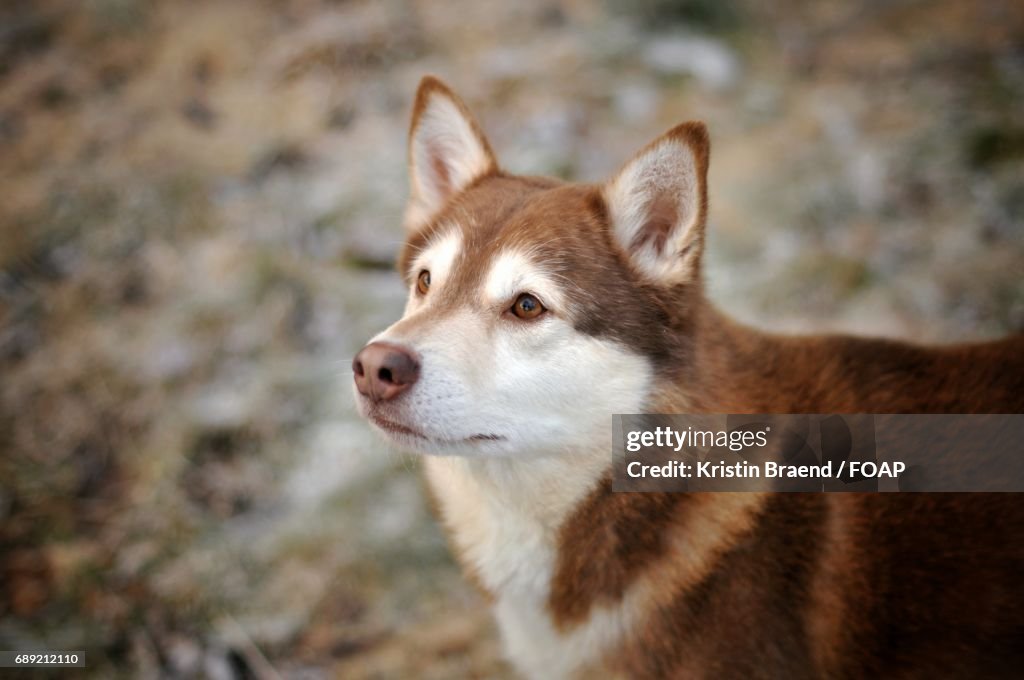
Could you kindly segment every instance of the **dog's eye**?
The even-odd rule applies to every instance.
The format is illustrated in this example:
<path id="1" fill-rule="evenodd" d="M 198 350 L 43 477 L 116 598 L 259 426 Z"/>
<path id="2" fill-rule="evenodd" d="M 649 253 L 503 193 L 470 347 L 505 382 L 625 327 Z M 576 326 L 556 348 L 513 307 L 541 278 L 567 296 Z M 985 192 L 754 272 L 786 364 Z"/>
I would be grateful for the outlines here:
<path id="1" fill-rule="evenodd" d="M 419 294 L 424 295 L 428 292 L 430 285 L 430 273 L 428 270 L 424 270 L 419 273 L 417 280 L 416 287 Z"/>
<path id="2" fill-rule="evenodd" d="M 520 294 L 511 309 L 512 313 L 518 318 L 526 320 L 536 318 L 546 310 L 545 308 L 536 297 L 527 293 Z"/>

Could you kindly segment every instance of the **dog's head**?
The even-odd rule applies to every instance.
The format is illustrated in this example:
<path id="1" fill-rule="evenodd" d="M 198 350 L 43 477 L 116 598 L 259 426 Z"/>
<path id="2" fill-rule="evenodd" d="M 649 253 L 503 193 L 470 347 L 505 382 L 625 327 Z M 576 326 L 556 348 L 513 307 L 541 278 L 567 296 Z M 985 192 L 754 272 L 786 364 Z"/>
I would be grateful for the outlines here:
<path id="1" fill-rule="evenodd" d="M 511 175 L 501 170 L 483 133 L 461 100 L 438 80 L 428 77 L 419 85 L 409 137 L 411 195 L 406 215 L 407 239 L 398 264 L 410 291 L 403 318 L 367 343 L 353 362 L 359 411 L 401 448 L 423 453 L 468 455 L 549 455 L 607 443 L 612 414 L 642 412 L 661 381 L 675 376 L 686 351 L 687 300 L 699 294 L 704 229 L 709 142 L 702 123 L 685 123 L 667 132 L 638 153 L 615 177 L 601 185 L 566 184 L 552 179 Z"/>

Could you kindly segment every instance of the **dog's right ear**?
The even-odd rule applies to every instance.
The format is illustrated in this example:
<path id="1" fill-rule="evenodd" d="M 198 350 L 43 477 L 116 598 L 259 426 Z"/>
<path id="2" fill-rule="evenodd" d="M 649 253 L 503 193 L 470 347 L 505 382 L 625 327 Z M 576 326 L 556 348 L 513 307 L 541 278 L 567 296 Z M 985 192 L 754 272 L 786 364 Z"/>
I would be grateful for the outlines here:
<path id="1" fill-rule="evenodd" d="M 443 82 L 432 76 L 425 76 L 419 85 L 412 114 L 408 149 L 411 194 L 405 217 L 406 229 L 413 231 L 421 227 L 453 197 L 480 177 L 496 171 L 498 166 L 490 146 L 479 126 L 466 106 Z"/>

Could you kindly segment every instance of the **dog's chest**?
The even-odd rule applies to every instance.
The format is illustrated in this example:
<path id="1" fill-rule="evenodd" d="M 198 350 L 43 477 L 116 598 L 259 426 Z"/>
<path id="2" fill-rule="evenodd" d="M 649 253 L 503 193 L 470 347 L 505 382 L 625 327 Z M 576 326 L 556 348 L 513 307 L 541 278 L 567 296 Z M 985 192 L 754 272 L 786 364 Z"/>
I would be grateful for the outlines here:
<path id="1" fill-rule="evenodd" d="M 462 459 L 431 458 L 426 461 L 427 478 L 438 501 L 442 518 L 463 566 L 494 598 L 493 612 L 500 629 L 507 658 L 528 677 L 551 678 L 569 677 L 598 658 L 619 638 L 622 628 L 620 611 L 601 611 L 568 632 L 554 626 L 547 604 L 558 550 L 558 528 L 572 508 L 572 493 L 563 488 L 558 502 L 518 493 L 510 496 L 507 490 L 531 488 L 520 478 L 517 485 L 504 487 L 494 477 L 481 477 Z M 543 484 L 537 479 L 537 490 L 543 491 Z"/>
<path id="2" fill-rule="evenodd" d="M 462 563 L 488 592 L 496 596 L 505 593 L 531 598 L 546 598 L 555 559 L 556 544 L 555 529 L 547 525 L 544 518 L 519 506 L 526 499 L 510 498 L 510 492 L 473 473 L 466 461 L 460 459 L 430 458 L 425 463 L 427 478 L 440 506 L 441 518 L 450 535 Z"/>

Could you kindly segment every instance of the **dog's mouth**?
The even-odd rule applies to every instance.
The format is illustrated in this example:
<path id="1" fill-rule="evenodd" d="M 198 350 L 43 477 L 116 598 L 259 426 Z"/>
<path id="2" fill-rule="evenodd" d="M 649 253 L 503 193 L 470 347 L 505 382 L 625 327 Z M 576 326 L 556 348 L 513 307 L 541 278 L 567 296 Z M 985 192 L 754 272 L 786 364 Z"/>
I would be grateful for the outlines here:
<path id="1" fill-rule="evenodd" d="M 369 419 L 379 428 L 389 434 L 399 439 L 406 438 L 439 444 L 453 444 L 474 442 L 497 441 L 505 440 L 503 436 L 495 434 L 477 434 L 461 439 L 452 439 L 429 436 L 418 430 L 409 426 L 384 417 L 373 411 L 368 414 Z"/>
<path id="2" fill-rule="evenodd" d="M 425 440 L 429 438 L 419 431 L 412 428 L 388 419 L 382 417 L 375 413 L 371 413 L 370 418 L 375 425 L 386 431 L 393 434 L 404 435 Z"/>

